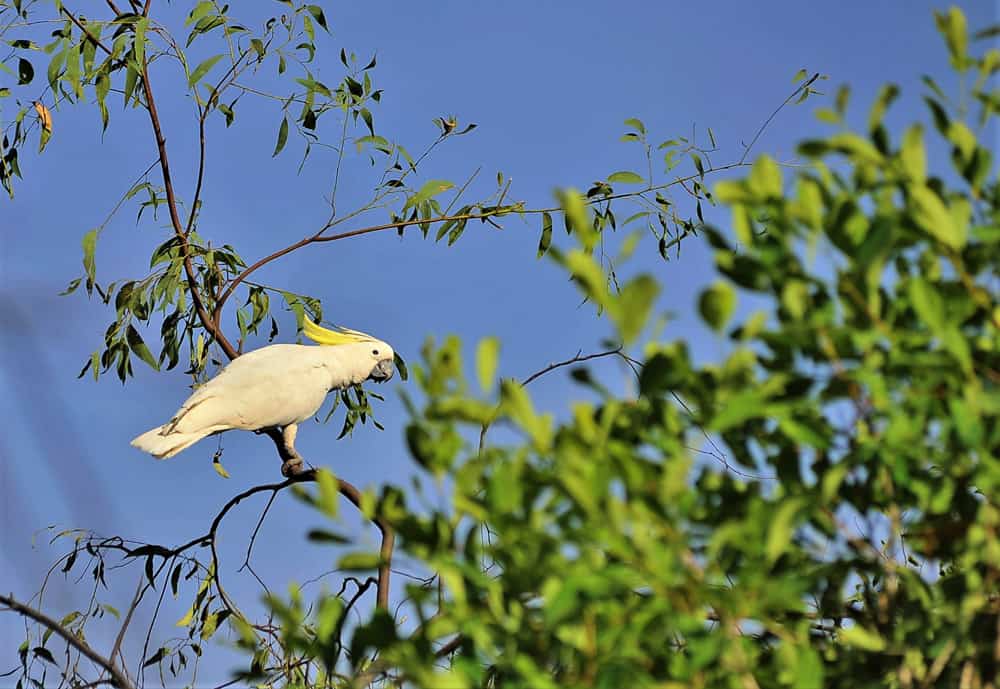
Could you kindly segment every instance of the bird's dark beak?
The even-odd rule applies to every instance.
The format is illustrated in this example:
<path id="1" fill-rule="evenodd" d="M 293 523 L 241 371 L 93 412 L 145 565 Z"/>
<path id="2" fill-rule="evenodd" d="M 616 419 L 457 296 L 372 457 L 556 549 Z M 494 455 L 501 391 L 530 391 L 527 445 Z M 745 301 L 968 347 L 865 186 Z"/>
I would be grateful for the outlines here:
<path id="1" fill-rule="evenodd" d="M 394 372 L 393 361 L 392 359 L 383 359 L 377 363 L 369 375 L 368 379 L 377 382 L 385 382 L 392 378 Z"/>

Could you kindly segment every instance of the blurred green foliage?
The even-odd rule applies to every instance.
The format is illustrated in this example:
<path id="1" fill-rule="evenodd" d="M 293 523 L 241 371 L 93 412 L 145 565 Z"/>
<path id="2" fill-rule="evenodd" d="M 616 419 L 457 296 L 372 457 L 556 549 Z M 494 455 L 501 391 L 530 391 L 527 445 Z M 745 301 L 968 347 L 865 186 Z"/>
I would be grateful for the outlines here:
<path id="1" fill-rule="evenodd" d="M 725 332 L 732 346 L 724 362 L 696 364 L 685 341 L 645 340 L 635 396 L 617 395 L 596 384 L 583 366 L 572 374 L 587 390 L 557 417 L 536 411 L 526 388 L 508 379 L 490 396 L 497 346 L 483 342 L 476 357 L 481 386 L 466 383 L 459 340 L 429 343 L 411 372 L 421 391 L 405 435 L 416 464 L 451 487 L 450 506 L 429 512 L 393 490 L 377 508 L 398 529 L 399 549 L 440 577 L 440 587 L 409 585 L 411 629 L 397 627 L 383 611 L 355 630 L 349 649 L 355 671 L 407 686 L 448 687 L 995 687 L 1000 669 L 1000 303 L 1000 188 L 987 137 L 1000 101 L 987 87 L 1000 64 L 997 49 L 970 55 L 962 15 L 954 9 L 937 17 L 955 68 L 974 86 L 950 102 L 933 87 L 926 99 L 932 126 L 913 125 L 894 138 L 882 122 L 893 87 L 874 104 L 865 133 L 845 128 L 799 146 L 808 163 L 789 172 L 762 156 L 744 178 L 715 185 L 715 199 L 732 209 L 732 231 L 703 227 L 720 278 L 698 301 L 705 323 L 722 331 L 734 314 L 737 290 L 768 297 L 769 308 L 744 316 Z M 658 281 L 643 274 L 613 290 L 588 250 L 592 219 L 569 192 L 561 198 L 583 248 L 552 253 L 628 344 L 647 331 Z M 475 442 L 483 425 L 508 427 L 507 442 Z M 925 136 L 951 151 L 951 166 L 934 164 Z M 728 466 L 702 453 L 707 443 L 725 454 Z"/>

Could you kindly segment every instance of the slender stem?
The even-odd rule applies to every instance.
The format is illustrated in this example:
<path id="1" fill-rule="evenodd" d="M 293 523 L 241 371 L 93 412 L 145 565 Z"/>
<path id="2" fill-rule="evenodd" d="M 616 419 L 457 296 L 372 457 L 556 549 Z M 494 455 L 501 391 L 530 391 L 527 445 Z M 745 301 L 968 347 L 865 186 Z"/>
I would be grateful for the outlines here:
<path id="1" fill-rule="evenodd" d="M 203 182 L 206 160 L 206 135 L 205 130 L 206 118 L 208 110 L 206 106 L 201 112 L 199 118 L 199 159 L 197 177 L 195 189 L 192 201 L 187 224 L 185 230 L 185 235 L 189 235 L 193 228 L 198 209 Z"/>
<path id="2" fill-rule="evenodd" d="M 331 222 L 336 216 L 336 197 L 339 185 L 341 169 L 344 157 L 349 119 L 349 111 L 345 108 L 343 114 L 343 123 L 339 145 L 334 179 L 332 187 L 330 202 L 331 210 Z"/>

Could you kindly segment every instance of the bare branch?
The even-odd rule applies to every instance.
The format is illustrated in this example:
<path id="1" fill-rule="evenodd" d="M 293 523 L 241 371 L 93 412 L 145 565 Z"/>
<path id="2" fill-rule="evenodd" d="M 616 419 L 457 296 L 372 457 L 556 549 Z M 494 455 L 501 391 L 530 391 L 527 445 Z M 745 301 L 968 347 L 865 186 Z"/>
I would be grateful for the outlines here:
<path id="1" fill-rule="evenodd" d="M 113 684 L 121 689 L 133 689 L 133 685 L 121 671 L 112 661 L 93 650 L 86 642 L 79 638 L 59 623 L 40 611 L 18 602 L 11 596 L 0 594 L 0 604 L 25 617 L 29 618 L 51 630 L 66 641 L 71 646 L 92 661 L 104 669 L 110 676 Z"/>

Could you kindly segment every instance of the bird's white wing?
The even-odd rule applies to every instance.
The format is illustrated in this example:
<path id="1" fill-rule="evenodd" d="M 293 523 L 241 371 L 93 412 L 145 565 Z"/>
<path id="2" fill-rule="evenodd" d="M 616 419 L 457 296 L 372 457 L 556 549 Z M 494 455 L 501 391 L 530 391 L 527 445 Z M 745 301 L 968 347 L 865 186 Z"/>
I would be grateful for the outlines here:
<path id="1" fill-rule="evenodd" d="M 272 345 L 243 355 L 232 362 L 217 376 L 201 387 L 184 403 L 167 427 L 182 433 L 196 432 L 209 428 L 218 430 L 235 429 L 253 430 L 299 422 L 310 417 L 321 405 L 329 389 L 329 377 L 322 368 L 322 362 L 313 354 L 318 348 L 295 345 Z"/>
<path id="2" fill-rule="evenodd" d="M 333 333 L 338 338 L 348 338 L 348 342 L 316 347 L 288 344 L 271 345 L 242 355 L 229 364 L 214 378 L 196 390 L 184 403 L 170 421 L 139 436 L 132 441 L 133 445 L 160 458 L 170 457 L 209 435 L 232 429 L 253 430 L 268 428 L 281 428 L 294 434 L 294 426 L 316 414 L 331 388 L 342 389 L 370 378 L 381 381 L 388 380 L 392 374 L 393 351 L 387 343 L 361 334 Z"/>

